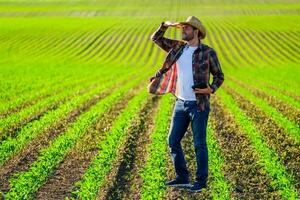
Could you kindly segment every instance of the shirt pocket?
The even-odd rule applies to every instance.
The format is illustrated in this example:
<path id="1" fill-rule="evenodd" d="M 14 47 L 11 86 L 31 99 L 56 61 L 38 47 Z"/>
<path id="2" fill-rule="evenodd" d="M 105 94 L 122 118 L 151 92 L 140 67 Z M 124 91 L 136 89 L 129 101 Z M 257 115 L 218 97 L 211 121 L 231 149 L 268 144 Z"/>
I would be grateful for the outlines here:
<path id="1" fill-rule="evenodd" d="M 200 66 L 201 72 L 203 73 L 207 73 L 209 66 L 209 61 L 207 60 L 203 60 L 205 61 L 201 61 Z"/>

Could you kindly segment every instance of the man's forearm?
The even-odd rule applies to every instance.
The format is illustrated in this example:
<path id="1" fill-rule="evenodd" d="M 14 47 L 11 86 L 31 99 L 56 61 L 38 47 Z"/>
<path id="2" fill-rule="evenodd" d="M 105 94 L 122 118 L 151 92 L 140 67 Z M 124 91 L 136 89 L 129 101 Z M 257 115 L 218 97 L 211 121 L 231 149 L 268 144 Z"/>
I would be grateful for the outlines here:
<path id="1" fill-rule="evenodd" d="M 224 74 L 221 72 L 213 76 L 213 81 L 211 85 L 210 86 L 213 90 L 212 94 L 213 93 L 215 93 L 215 91 L 223 84 L 224 80 Z"/>
<path id="2" fill-rule="evenodd" d="M 159 27 L 151 36 L 152 41 L 158 45 L 158 46 L 164 50 L 164 51 L 169 52 L 172 48 L 177 42 L 177 40 L 169 39 L 170 38 L 165 38 L 164 35 L 168 27 L 163 25 L 165 23 L 163 22 L 162 22 Z"/>
<path id="3" fill-rule="evenodd" d="M 211 85 L 210 86 L 213 90 L 212 94 L 213 93 L 215 93 L 218 88 L 223 84 L 224 80 L 224 73 L 222 71 L 221 66 L 218 59 L 216 52 L 213 50 L 210 56 L 210 70 L 213 75 L 213 81 Z"/>
<path id="4" fill-rule="evenodd" d="M 168 27 L 163 25 L 164 23 L 163 21 L 158 28 L 151 36 L 152 41 L 154 41 L 156 43 L 161 43 L 164 34 L 168 28 Z"/>

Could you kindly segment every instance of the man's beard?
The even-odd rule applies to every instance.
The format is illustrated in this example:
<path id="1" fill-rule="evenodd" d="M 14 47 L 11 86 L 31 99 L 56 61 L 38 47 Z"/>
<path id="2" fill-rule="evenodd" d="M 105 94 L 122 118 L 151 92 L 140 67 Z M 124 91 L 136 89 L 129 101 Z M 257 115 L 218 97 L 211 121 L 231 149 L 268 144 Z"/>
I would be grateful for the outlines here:
<path id="1" fill-rule="evenodd" d="M 193 39 L 194 37 L 194 35 L 192 35 L 182 34 L 182 40 L 189 41 Z"/>

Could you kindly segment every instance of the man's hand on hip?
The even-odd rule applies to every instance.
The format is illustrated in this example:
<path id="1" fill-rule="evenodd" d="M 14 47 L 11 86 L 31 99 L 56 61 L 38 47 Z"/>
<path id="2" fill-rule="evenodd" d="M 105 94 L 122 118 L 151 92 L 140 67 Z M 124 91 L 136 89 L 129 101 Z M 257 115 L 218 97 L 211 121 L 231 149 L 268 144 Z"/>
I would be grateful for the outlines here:
<path id="1" fill-rule="evenodd" d="M 195 93 L 202 94 L 211 94 L 213 91 L 214 90 L 210 87 L 206 87 L 208 88 L 199 89 L 201 88 L 195 88 L 194 91 Z"/>

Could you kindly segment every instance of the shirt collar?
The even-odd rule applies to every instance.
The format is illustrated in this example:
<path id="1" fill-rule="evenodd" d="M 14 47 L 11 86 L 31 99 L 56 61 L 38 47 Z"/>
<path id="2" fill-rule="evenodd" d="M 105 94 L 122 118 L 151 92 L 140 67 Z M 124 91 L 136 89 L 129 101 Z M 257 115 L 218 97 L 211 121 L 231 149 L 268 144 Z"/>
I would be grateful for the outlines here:
<path id="1" fill-rule="evenodd" d="M 198 43 L 198 47 L 194 50 L 196 51 L 197 49 L 202 47 L 203 45 L 203 43 L 200 43 L 199 45 Z M 184 49 L 189 47 L 188 43 L 185 41 L 184 48 Z"/>

